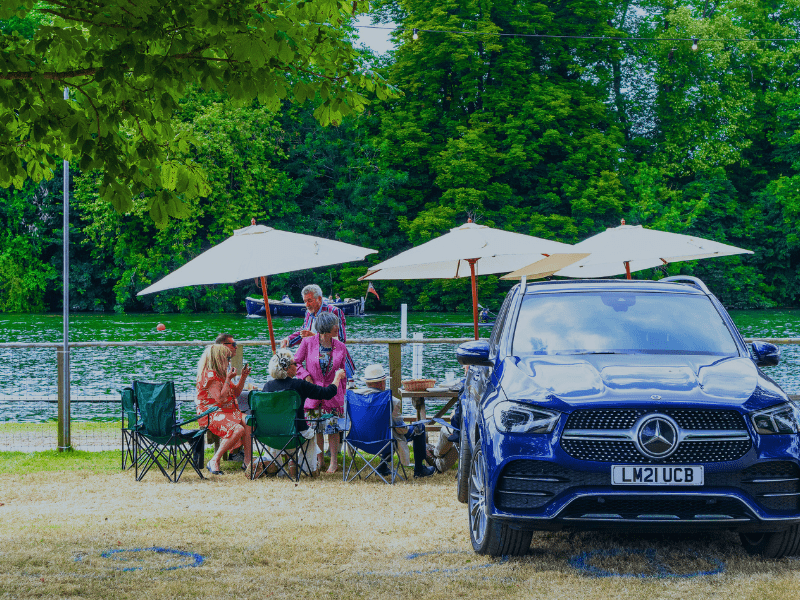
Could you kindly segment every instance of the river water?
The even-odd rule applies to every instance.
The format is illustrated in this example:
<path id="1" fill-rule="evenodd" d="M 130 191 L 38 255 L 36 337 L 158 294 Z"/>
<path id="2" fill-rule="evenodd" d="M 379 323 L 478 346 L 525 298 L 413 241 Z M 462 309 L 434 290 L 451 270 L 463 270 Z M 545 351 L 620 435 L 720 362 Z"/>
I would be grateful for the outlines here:
<path id="1" fill-rule="evenodd" d="M 72 351 L 71 374 L 73 400 L 98 399 L 116 395 L 119 388 L 130 385 L 133 380 L 174 380 L 179 397 L 193 395 L 198 347 L 114 348 L 79 348 Z M 76 342 L 213 340 L 220 332 L 229 332 L 238 340 L 268 340 L 266 319 L 248 318 L 240 314 L 163 315 L 145 314 L 80 314 L 71 315 L 70 340 Z M 5 349 L 0 350 L 0 422 L 29 422 L 55 419 L 55 405 L 34 401 L 40 396 L 56 396 L 56 362 L 54 349 Z M 2 314 L 0 318 L 0 342 L 43 342 L 60 343 L 62 339 L 61 314 L 16 315 Z M 800 337 L 800 310 L 764 310 L 760 311 L 731 311 L 732 316 L 744 337 Z M 443 323 L 469 323 L 471 315 L 447 313 L 412 313 L 408 317 L 408 336 L 421 332 L 425 337 L 472 337 L 472 325 L 442 326 Z M 385 313 L 347 319 L 347 339 L 396 338 L 400 335 L 400 315 Z M 449 372 L 458 373 L 460 368 L 454 357 L 454 344 L 424 345 L 422 375 L 442 381 Z M 765 371 L 789 393 L 800 394 L 800 346 L 782 346 L 782 363 Z M 109 420 L 118 418 L 118 404 L 74 402 L 71 413 L 76 420 Z M 370 363 L 379 362 L 388 366 L 388 347 L 384 345 L 349 345 L 356 367 L 361 370 Z M 244 359 L 253 366 L 252 382 L 260 386 L 266 379 L 266 366 L 271 353 L 267 346 L 244 347 Z M 301 327 L 301 319 L 278 318 L 273 323 L 277 340 Z M 411 346 L 403 349 L 403 378 L 411 378 Z M 159 322 L 167 327 L 162 333 L 155 329 Z M 491 328 L 482 326 L 482 336 L 488 336 Z"/>

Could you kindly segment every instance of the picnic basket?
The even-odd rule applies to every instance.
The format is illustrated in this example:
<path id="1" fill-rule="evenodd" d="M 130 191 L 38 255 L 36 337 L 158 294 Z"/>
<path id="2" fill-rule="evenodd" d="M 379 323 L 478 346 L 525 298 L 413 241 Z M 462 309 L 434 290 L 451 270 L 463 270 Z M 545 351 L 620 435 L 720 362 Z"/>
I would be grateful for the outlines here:
<path id="1" fill-rule="evenodd" d="M 436 379 L 414 379 L 412 380 L 404 380 L 401 382 L 404 390 L 409 391 L 426 391 L 430 387 L 434 387 Z"/>

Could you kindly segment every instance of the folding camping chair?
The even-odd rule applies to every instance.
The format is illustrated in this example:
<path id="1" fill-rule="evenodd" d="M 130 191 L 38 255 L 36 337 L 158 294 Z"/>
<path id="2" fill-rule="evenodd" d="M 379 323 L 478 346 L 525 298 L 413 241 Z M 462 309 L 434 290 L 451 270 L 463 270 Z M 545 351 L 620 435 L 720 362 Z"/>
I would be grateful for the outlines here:
<path id="1" fill-rule="evenodd" d="M 155 463 L 169 481 L 177 483 L 189 463 L 200 477 L 204 478 L 201 471 L 204 451 L 204 438 L 207 428 L 191 429 L 181 429 L 184 425 L 191 423 L 217 410 L 217 406 L 184 421 L 177 421 L 177 405 L 173 382 L 154 383 L 134 381 L 133 386 L 134 398 L 139 411 L 137 458 L 134 462 L 137 482 L 141 480 Z"/>
<path id="2" fill-rule="evenodd" d="M 343 481 L 350 482 L 366 471 L 365 480 L 374 474 L 386 483 L 393 484 L 402 470 L 402 478 L 406 479 L 405 467 L 401 464 L 397 452 L 397 441 L 393 437 L 394 426 L 392 420 L 392 397 L 390 389 L 375 394 L 363 395 L 348 390 L 345 397 Z M 387 450 L 391 451 L 390 482 L 376 470 L 383 459 L 380 455 Z M 359 468 L 356 463 L 356 458 L 363 460 L 364 464 Z M 348 466 L 348 455 L 351 459 Z"/>
<path id="3" fill-rule="evenodd" d="M 138 427 L 137 429 L 138 418 L 133 388 L 128 387 L 120 390 L 122 411 L 121 432 L 121 447 L 122 451 L 121 464 L 121 469 L 126 470 L 133 467 L 137 459 L 138 435 Z"/>
<path id="4" fill-rule="evenodd" d="M 294 389 L 274 392 L 251 391 L 248 396 L 251 413 L 248 417 L 247 423 L 252 426 L 251 437 L 251 461 L 249 475 L 252 480 L 270 474 L 277 475 L 281 472 L 299 482 L 301 472 L 312 472 L 307 457 L 309 441 L 297 429 L 297 420 L 298 410 L 303 408 L 303 400 Z M 274 473 L 268 473 L 267 466 L 270 462 L 278 468 Z M 296 472 L 293 476 L 288 469 L 291 464 L 295 465 Z M 282 455 L 287 458 L 286 463 L 280 460 Z"/>

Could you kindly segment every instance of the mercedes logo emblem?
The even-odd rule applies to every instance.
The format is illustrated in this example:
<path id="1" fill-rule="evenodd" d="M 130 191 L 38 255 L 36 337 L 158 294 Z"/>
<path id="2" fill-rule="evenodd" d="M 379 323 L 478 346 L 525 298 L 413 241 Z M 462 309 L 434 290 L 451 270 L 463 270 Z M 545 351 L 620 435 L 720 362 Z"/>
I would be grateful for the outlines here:
<path id="1" fill-rule="evenodd" d="M 654 459 L 664 459 L 674 452 L 678 444 L 678 427 L 674 420 L 667 416 L 658 414 L 656 415 L 649 415 L 640 420 L 635 440 L 637 448 L 645 455 Z"/>

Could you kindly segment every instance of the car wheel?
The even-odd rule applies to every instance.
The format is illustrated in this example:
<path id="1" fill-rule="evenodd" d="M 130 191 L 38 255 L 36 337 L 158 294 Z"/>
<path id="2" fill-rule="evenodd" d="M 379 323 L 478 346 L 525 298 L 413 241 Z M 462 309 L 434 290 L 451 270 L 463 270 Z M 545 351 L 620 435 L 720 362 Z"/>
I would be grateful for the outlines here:
<path id="1" fill-rule="evenodd" d="M 469 477 L 472 459 L 472 454 L 467 437 L 466 432 L 462 431 L 460 436 L 459 447 L 459 453 L 457 473 L 457 498 L 462 503 L 467 503 L 469 498 Z"/>
<path id="2" fill-rule="evenodd" d="M 776 559 L 792 555 L 796 555 L 800 550 L 800 526 L 796 525 L 784 531 L 779 532 L 759 533 L 741 533 L 740 538 L 742 545 L 747 552 L 752 555 L 758 555 L 764 558 L 771 558 Z"/>
<path id="3" fill-rule="evenodd" d="M 486 466 L 482 451 L 479 447 L 472 459 L 469 475 L 469 517 L 471 542 L 476 553 L 494 556 L 514 556 L 526 554 L 530 546 L 532 535 L 532 531 L 522 531 L 511 529 L 507 524 L 487 515 L 486 504 L 487 491 L 485 486 L 486 476 Z"/>

